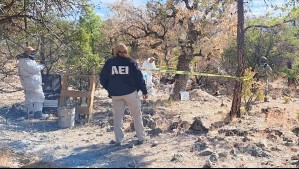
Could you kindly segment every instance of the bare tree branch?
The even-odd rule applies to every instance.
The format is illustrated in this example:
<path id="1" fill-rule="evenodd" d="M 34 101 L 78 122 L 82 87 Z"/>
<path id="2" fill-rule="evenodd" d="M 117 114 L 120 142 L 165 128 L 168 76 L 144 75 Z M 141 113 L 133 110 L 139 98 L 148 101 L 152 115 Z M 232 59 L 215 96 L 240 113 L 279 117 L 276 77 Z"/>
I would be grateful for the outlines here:
<path id="1" fill-rule="evenodd" d="M 270 26 L 262 25 L 253 25 L 247 26 L 244 30 L 245 33 L 248 29 L 253 28 L 261 28 L 270 29 L 281 26 L 284 24 L 296 21 L 294 20 L 288 20 L 286 21 L 281 22 L 283 23 L 278 23 L 274 25 Z"/>
<path id="2" fill-rule="evenodd" d="M 29 15 L 25 15 L 17 14 L 19 15 L 14 15 L 8 16 L 2 19 L 0 19 L 0 25 L 8 23 L 10 23 L 15 19 L 27 18 L 32 19 L 36 21 L 42 22 L 42 20 L 38 19 L 33 16 Z"/>
<path id="3" fill-rule="evenodd" d="M 4 10 L 9 9 L 15 4 L 16 0 L 12 0 L 10 3 L 3 7 Z"/>

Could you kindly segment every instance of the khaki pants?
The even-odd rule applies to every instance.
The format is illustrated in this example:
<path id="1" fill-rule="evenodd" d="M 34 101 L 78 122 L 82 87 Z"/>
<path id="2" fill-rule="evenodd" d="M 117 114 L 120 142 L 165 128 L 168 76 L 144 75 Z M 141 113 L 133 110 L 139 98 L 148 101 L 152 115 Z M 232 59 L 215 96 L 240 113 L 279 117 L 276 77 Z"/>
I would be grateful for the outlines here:
<path id="1" fill-rule="evenodd" d="M 123 130 L 122 131 L 123 123 L 123 119 L 125 107 L 125 103 L 127 105 L 134 120 L 134 127 L 139 141 L 143 141 L 145 136 L 145 135 L 142 116 L 141 109 L 141 102 L 137 93 L 137 91 L 127 95 L 121 96 L 112 96 L 112 101 L 114 112 L 114 131 L 116 140 L 114 140 L 118 143 L 120 143 L 123 141 L 124 137 Z"/>

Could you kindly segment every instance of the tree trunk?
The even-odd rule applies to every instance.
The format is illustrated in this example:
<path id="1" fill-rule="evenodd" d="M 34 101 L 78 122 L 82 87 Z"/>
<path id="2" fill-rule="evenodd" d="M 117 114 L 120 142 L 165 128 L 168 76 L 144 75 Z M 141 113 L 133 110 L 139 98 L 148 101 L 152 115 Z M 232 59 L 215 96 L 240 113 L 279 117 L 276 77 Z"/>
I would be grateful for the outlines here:
<path id="1" fill-rule="evenodd" d="M 177 70 L 182 71 L 190 71 L 190 64 L 192 60 L 194 57 L 194 46 L 193 46 L 198 39 L 199 33 L 200 32 L 196 31 L 194 23 L 192 22 L 192 18 L 189 18 L 188 23 L 188 30 L 187 32 L 186 41 L 183 40 L 179 42 L 181 46 L 181 51 L 182 53 L 179 58 L 177 66 Z M 188 75 L 176 75 L 175 78 L 175 83 L 173 91 L 173 95 L 172 93 L 171 98 L 173 101 L 177 101 L 180 100 L 180 92 L 182 91 L 186 91 L 187 83 L 189 78 Z"/>
<path id="2" fill-rule="evenodd" d="M 236 74 L 237 77 L 242 77 L 244 74 L 244 29 L 244 0 L 238 0 L 238 28 L 237 32 L 238 50 L 238 68 Z M 231 109 L 230 113 L 230 117 L 231 119 L 234 117 L 241 117 L 241 113 L 240 110 L 241 106 L 242 90 L 242 86 L 243 82 L 239 80 L 237 80 L 235 85 L 234 92 L 233 100 Z"/>
<path id="3" fill-rule="evenodd" d="M 27 11 L 28 13 L 27 8 L 27 7 L 29 3 L 28 0 L 24 0 L 23 4 L 24 2 L 24 11 L 25 15 L 27 15 Z M 24 29 L 26 32 L 28 31 L 28 26 L 27 17 L 24 17 Z M 28 37 L 28 33 L 27 33 L 26 34 L 26 43 L 25 41 L 27 47 L 28 45 L 29 47 Z"/>
<path id="4" fill-rule="evenodd" d="M 189 78 L 188 75 L 176 75 L 175 78 L 175 83 L 173 91 L 173 95 L 172 93 L 171 98 L 173 101 L 176 101 L 180 100 L 180 92 L 186 90 L 188 78 Z M 190 60 L 190 56 L 185 55 L 181 55 L 179 58 L 177 66 L 177 70 L 190 71 L 190 67 L 189 66 L 192 60 L 191 58 Z"/>
<path id="5" fill-rule="evenodd" d="M 41 62 L 42 64 L 46 64 L 45 51 L 46 51 L 45 42 L 45 37 L 42 35 L 41 34 L 39 45 L 40 48 L 39 51 Z M 49 71 L 48 68 L 46 74 L 49 74 Z M 42 70 L 42 74 L 44 74 L 44 70 Z"/>

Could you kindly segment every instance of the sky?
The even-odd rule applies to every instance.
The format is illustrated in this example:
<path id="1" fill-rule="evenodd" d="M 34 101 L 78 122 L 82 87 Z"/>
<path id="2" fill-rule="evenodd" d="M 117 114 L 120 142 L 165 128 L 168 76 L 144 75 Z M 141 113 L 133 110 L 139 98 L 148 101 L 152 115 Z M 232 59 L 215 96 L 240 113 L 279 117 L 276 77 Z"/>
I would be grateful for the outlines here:
<path id="1" fill-rule="evenodd" d="M 245 9 L 248 11 L 247 14 L 247 16 L 260 16 L 264 15 L 268 12 L 274 12 L 274 10 L 268 7 L 267 6 L 264 1 L 266 0 L 244 0 L 249 2 L 250 3 L 246 3 Z M 120 1 L 118 0 L 91 0 L 93 4 L 98 5 L 99 5 L 100 9 L 97 8 L 95 11 L 98 15 L 100 15 L 102 19 L 103 19 L 107 18 L 107 14 L 109 14 L 109 10 L 105 7 L 115 2 Z M 146 0 L 131 0 L 133 4 L 138 5 L 143 5 L 148 1 Z M 281 6 L 284 2 L 284 0 L 270 0 L 274 6 L 275 5 Z M 270 5 L 269 3 L 268 6 Z"/>

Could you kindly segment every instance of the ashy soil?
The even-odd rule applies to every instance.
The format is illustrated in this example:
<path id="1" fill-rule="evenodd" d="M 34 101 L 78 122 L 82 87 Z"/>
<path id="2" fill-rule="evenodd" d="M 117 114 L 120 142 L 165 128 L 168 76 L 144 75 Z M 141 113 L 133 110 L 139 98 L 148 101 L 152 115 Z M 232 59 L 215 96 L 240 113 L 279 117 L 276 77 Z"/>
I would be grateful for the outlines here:
<path id="1" fill-rule="evenodd" d="M 57 117 L 52 117 L 46 120 L 37 120 L 18 118 L 6 118 L 5 114 L 0 112 L 0 166 L 5 167 L 101 167 L 105 168 L 120 167 L 136 168 L 141 167 L 152 168 L 157 167 L 168 168 L 229 167 L 278 167 L 299 168 L 299 127 L 298 123 L 299 101 L 298 90 L 288 90 L 285 86 L 286 80 L 283 79 L 272 83 L 270 102 L 254 104 L 251 111 L 244 113 L 240 119 L 236 119 L 229 124 L 225 124 L 225 119 L 230 109 L 231 103 L 231 96 L 221 95 L 216 97 L 200 89 L 190 90 L 190 101 L 168 102 L 169 93 L 165 90 L 158 91 L 155 97 L 143 102 L 142 107 L 147 134 L 147 141 L 141 145 L 133 145 L 136 140 L 132 119 L 126 110 L 124 118 L 125 141 L 123 146 L 117 146 L 109 144 L 114 138 L 113 127 L 113 117 L 111 100 L 107 97 L 107 93 L 102 89 L 97 89 L 95 96 L 94 109 L 94 115 L 91 123 L 85 124 L 76 123 L 75 128 L 60 129 L 57 124 Z M 9 93 L 5 92 L 0 93 L 2 110 L 7 110 L 16 104 L 22 105 L 24 96 L 22 91 Z M 1 82 L 0 88 L 7 91 L 14 91 L 10 85 L 20 86 L 17 78 L 10 78 L 9 84 Z M 286 103 L 286 95 L 290 96 L 290 102 Z"/>

